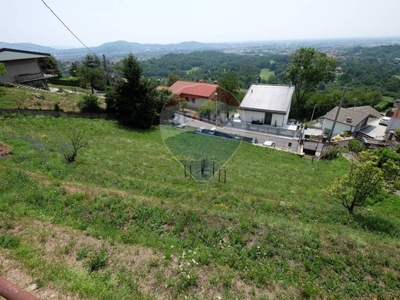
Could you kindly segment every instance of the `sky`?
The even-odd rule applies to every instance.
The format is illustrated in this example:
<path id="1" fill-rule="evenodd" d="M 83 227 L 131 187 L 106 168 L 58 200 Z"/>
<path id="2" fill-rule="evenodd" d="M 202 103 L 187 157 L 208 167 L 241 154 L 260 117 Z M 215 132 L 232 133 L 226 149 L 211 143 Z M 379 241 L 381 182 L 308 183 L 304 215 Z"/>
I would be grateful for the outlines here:
<path id="1" fill-rule="evenodd" d="M 379 37 L 400 37 L 400 0 L 195 0 L 142 0 L 1 0 L 0 41 L 8 43 L 33 43 L 45 46 L 64 48 L 83 47 L 81 43 L 72 35 L 46 6 L 44 1 L 87 47 L 99 46 L 104 43 L 120 40 L 131 42 L 164 44 L 194 41 L 206 43 L 223 42 L 244 42 L 321 39 Z"/>

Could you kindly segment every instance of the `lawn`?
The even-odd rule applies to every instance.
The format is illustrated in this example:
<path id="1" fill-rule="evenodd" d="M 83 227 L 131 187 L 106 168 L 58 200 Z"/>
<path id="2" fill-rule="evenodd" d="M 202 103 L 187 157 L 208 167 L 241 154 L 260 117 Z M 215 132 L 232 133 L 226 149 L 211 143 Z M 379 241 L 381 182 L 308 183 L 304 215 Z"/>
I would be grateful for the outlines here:
<path id="1" fill-rule="evenodd" d="M 223 167 L 226 162 L 232 157 L 240 145 L 240 141 L 218 137 L 207 134 L 199 134 L 192 128 L 184 130 L 180 130 L 169 126 L 162 126 L 161 131 L 162 137 L 166 146 L 174 157 L 178 160 L 181 165 L 185 167 L 188 171 L 192 170 L 192 174 L 195 179 L 207 181 L 211 178 L 213 174 Z M 203 172 L 200 170 L 203 165 Z"/>
<path id="2" fill-rule="evenodd" d="M 345 173 L 350 164 L 343 158 L 316 162 L 281 151 L 198 134 L 174 128 L 155 128 L 146 131 L 123 128 L 113 121 L 7 115 L 0 117 L 0 141 L 12 147 L 11 157 L 0 159 L 0 257 L 27 273 L 40 287 L 36 292 L 48 289 L 81 299 L 230 299 L 289 299 L 312 298 L 335 299 L 395 299 L 400 289 L 400 205 L 397 197 L 382 192 L 382 202 L 358 210 L 354 217 L 348 216 L 344 208 L 327 196 L 326 189 L 334 178 Z M 213 177 L 205 183 L 185 176 L 181 163 L 189 158 L 194 161 L 204 156 L 205 151 L 218 161 L 226 160 L 227 182 L 223 184 Z M 76 163 L 67 165 L 63 157 L 73 128 L 83 130 L 90 144 L 79 152 Z M 0 264 L 0 275 L 7 272 L 6 264 Z"/>
<path id="3" fill-rule="evenodd" d="M 268 69 L 264 68 L 262 70 L 261 68 L 261 72 L 260 75 L 261 79 L 267 81 L 271 75 L 274 75 L 274 72 Z"/>

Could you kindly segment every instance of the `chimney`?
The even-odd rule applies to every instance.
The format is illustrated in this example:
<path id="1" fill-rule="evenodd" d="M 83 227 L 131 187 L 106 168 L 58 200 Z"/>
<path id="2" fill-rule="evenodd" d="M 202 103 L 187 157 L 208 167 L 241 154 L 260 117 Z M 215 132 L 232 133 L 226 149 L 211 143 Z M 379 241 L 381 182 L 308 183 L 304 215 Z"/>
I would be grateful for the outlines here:
<path id="1" fill-rule="evenodd" d="M 346 123 L 352 123 L 352 117 L 350 116 L 346 116 Z"/>

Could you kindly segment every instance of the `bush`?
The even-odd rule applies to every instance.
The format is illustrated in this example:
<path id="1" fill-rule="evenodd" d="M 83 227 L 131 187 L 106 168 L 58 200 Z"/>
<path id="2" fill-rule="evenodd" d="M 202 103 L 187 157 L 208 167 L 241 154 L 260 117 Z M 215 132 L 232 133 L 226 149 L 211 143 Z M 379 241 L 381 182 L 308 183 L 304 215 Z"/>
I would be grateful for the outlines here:
<path id="1" fill-rule="evenodd" d="M 354 139 L 349 142 L 348 147 L 349 151 L 353 152 L 357 154 L 362 151 L 364 150 L 364 145 L 359 141 L 355 139 Z"/>
<path id="2" fill-rule="evenodd" d="M 101 249 L 101 250 L 93 252 L 89 257 L 88 261 L 86 262 L 86 266 L 91 273 L 95 271 L 97 271 L 107 266 L 108 264 L 108 257 L 107 253 L 105 249 Z"/>
<path id="3" fill-rule="evenodd" d="M 333 146 L 329 146 L 325 153 L 321 156 L 321 159 L 325 159 L 330 160 L 334 159 L 338 157 L 341 152 L 342 154 L 342 148 L 340 146 L 334 145 Z"/>
<path id="4" fill-rule="evenodd" d="M 62 109 L 60 109 L 59 103 L 55 103 L 54 106 L 54 111 L 62 111 Z"/>
<path id="5" fill-rule="evenodd" d="M 98 98 L 96 95 L 91 94 L 87 94 L 82 97 L 83 98 L 79 100 L 77 104 L 81 112 L 88 113 L 96 113 L 101 111 L 101 109 L 99 105 Z"/>

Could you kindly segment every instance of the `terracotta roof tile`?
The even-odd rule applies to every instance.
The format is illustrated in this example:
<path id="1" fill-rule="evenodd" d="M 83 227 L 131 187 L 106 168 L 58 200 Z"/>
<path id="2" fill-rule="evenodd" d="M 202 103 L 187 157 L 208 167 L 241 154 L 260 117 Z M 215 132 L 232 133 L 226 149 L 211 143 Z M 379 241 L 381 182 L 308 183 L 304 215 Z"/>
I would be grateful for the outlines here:
<path id="1" fill-rule="evenodd" d="M 218 85 L 213 84 L 201 83 L 182 81 L 177 81 L 169 88 L 171 92 L 180 96 L 191 96 L 209 99 L 212 99 L 214 96 Z"/>

